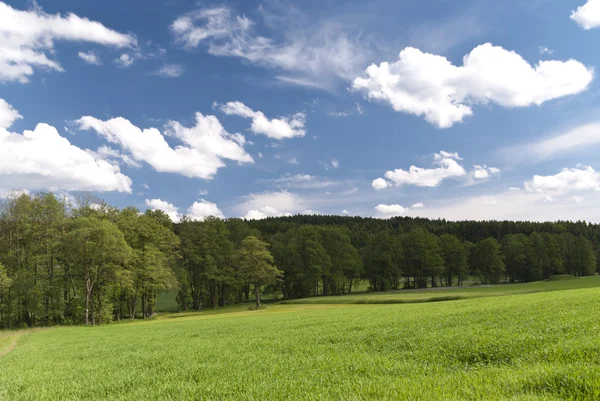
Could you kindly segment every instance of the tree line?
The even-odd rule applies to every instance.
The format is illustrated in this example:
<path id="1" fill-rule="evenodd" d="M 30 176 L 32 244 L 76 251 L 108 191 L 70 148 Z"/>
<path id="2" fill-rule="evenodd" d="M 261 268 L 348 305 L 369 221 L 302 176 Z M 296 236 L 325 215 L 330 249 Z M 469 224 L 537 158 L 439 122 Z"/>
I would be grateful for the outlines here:
<path id="1" fill-rule="evenodd" d="M 592 275 L 597 271 L 595 247 L 600 231 L 599 226 L 585 223 L 471 222 L 401 218 L 387 220 L 336 216 L 298 216 L 249 221 L 234 218 L 224 220 L 211 217 L 199 222 L 184 218 L 175 225 L 163 211 L 140 211 L 132 207 L 117 209 L 89 195 L 80 195 L 73 203 L 49 193 L 13 195 L 4 200 L 0 212 L 0 328 L 64 324 L 104 324 L 115 320 L 152 317 L 158 296 L 164 290 L 175 290 L 180 310 L 198 310 L 252 301 L 259 307 L 263 292 L 287 299 L 349 294 L 359 280 L 367 280 L 372 291 L 408 288 L 461 285 L 468 276 L 475 276 L 481 283 L 522 282 L 541 280 L 557 274 Z"/>

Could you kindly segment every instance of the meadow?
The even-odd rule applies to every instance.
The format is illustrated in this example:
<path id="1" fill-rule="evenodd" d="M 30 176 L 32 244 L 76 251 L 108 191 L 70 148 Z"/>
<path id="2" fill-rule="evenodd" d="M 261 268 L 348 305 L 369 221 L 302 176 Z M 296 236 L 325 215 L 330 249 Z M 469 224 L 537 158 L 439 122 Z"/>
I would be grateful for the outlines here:
<path id="1" fill-rule="evenodd" d="M 402 290 L 382 292 L 361 292 L 341 296 L 315 297 L 284 301 L 281 303 L 290 304 L 391 304 L 414 303 L 423 303 L 489 297 L 557 291 L 573 289 L 600 287 L 600 276 L 583 277 L 579 278 L 568 276 L 569 279 L 512 284 L 508 284 L 481 286 L 468 286 L 445 288 L 429 288 L 421 290 Z"/>
<path id="2" fill-rule="evenodd" d="M 0 400 L 233 400 L 363 400 L 367 399 L 404 400 L 600 400 L 600 295 L 598 278 L 565 281 L 462 289 L 449 291 L 484 293 L 484 297 L 452 301 L 397 304 L 319 304 L 317 299 L 311 304 L 274 304 L 253 312 L 246 305 L 199 313 L 165 314 L 152 320 L 95 327 L 67 327 L 21 332 L 0 332 L 0 356 L 19 337 L 15 347 L 0 357 Z M 400 292 L 380 295 L 360 294 L 357 298 L 415 296 L 419 293 Z M 507 293 L 517 289 L 536 293 Z M 492 291 L 503 291 L 502 296 L 492 295 Z"/>

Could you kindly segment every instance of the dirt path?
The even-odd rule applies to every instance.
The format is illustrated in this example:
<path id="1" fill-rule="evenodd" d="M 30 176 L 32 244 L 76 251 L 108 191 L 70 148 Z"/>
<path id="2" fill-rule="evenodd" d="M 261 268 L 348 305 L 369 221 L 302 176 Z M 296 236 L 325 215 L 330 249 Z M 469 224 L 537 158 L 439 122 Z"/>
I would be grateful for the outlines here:
<path id="1" fill-rule="evenodd" d="M 10 352 L 16 347 L 18 340 L 21 336 L 22 335 L 15 335 L 14 338 L 10 344 L 5 349 L 1 350 L 0 351 L 0 358 L 1 358 L 6 355 Z"/>
<path id="2" fill-rule="evenodd" d="M 0 349 L 0 359 L 15 349 L 20 339 L 27 335 L 44 330 L 48 330 L 48 328 L 35 328 L 33 329 L 29 329 L 13 331 L 8 331 L 4 332 L 0 331 L 0 338 L 10 338 L 12 339 L 9 343 L 7 347 Z"/>

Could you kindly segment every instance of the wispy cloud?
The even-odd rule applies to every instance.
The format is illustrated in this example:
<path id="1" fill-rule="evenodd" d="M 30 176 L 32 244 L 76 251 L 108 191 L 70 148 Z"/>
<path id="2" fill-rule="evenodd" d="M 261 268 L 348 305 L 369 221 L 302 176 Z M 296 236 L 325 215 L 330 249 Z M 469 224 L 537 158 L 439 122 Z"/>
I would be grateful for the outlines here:
<path id="1" fill-rule="evenodd" d="M 242 15 L 238 15 L 233 9 L 225 6 L 199 9 L 181 16 L 172 23 L 170 28 L 176 40 L 188 49 L 204 45 L 213 56 L 236 57 L 261 66 L 279 71 L 277 79 L 283 83 L 327 89 L 333 89 L 337 82 L 351 80 L 367 62 L 370 49 L 361 36 L 362 31 L 341 25 L 335 20 L 326 20 L 310 21 L 301 11 L 290 5 L 283 14 L 273 14 L 265 7 L 260 8 L 262 20 L 258 22 Z M 270 32 L 272 36 L 264 36 L 257 33 L 256 26 L 261 23 L 263 29 Z"/>

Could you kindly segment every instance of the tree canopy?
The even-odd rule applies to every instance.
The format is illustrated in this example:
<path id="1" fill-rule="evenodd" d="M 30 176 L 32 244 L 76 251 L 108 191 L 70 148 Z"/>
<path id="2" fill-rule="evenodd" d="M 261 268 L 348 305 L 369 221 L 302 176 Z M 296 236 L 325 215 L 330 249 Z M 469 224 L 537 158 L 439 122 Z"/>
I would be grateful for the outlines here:
<path id="1" fill-rule="evenodd" d="M 337 296 L 352 293 L 358 280 L 367 281 L 371 291 L 461 285 L 469 275 L 486 284 L 535 281 L 566 273 L 576 276 L 595 275 L 598 264 L 600 226 L 583 222 L 562 222 L 546 223 L 498 221 L 458 222 L 403 217 L 387 219 L 333 216 L 293 216 L 251 221 L 235 218 L 224 220 L 212 216 L 199 222 L 186 217 L 175 223 L 162 211 L 140 211 L 132 207 L 118 209 L 90 195 L 81 194 L 70 200 L 48 193 L 13 195 L 2 201 L 0 212 L 0 327 L 39 326 L 61 324 L 101 324 L 122 319 L 151 317 L 154 313 L 158 295 L 165 290 L 174 290 L 180 310 L 197 310 L 247 302 L 259 304 L 265 296 L 288 299 L 316 296 Z"/>

